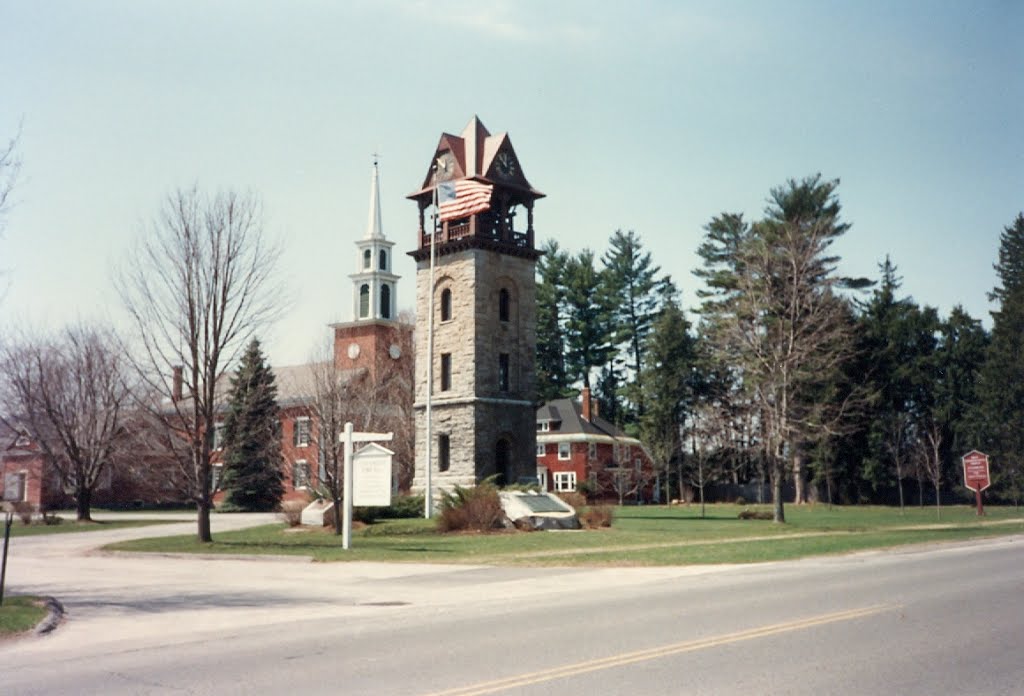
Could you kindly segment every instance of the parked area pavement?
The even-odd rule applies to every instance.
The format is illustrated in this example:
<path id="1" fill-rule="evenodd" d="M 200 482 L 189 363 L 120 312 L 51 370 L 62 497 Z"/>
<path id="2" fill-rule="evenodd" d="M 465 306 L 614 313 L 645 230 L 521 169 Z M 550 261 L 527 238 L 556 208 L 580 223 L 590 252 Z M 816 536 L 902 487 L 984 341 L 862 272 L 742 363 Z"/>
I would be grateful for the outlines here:
<path id="1" fill-rule="evenodd" d="M 165 525 L 12 538 L 7 572 L 7 593 L 55 597 L 67 611 L 61 625 L 46 637 L 28 637 L 0 646 L 0 651 L 15 651 L 21 655 L 100 654 L 113 650 L 199 639 L 206 635 L 308 620 L 313 615 L 329 621 L 390 615 L 400 608 L 405 618 L 416 612 L 435 613 L 479 603 L 505 607 L 563 593 L 566 587 L 600 590 L 716 572 L 718 566 L 643 568 L 498 568 L 489 566 L 367 562 L 315 563 L 304 557 L 240 557 L 109 553 L 98 550 L 103 545 L 127 539 L 195 533 L 195 513 L 131 513 L 132 518 L 180 519 Z M 213 534 L 274 521 L 273 514 L 212 515 Z M 96 513 L 95 520 L 110 519 Z"/>

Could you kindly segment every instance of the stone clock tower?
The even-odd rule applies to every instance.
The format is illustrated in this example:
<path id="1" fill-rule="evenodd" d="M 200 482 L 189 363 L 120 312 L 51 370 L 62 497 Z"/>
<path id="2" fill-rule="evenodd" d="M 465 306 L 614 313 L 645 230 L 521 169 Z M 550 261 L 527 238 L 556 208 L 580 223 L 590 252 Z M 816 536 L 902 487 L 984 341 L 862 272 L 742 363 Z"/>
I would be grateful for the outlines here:
<path id="1" fill-rule="evenodd" d="M 536 308 L 535 266 L 539 253 L 535 247 L 533 211 L 535 201 L 545 195 L 529 186 L 507 133 L 492 135 L 475 116 L 458 136 L 445 133 L 441 137 L 420 189 L 408 197 L 417 203 L 419 214 L 418 245 L 410 254 L 417 262 L 416 351 L 416 469 L 413 490 L 424 491 L 428 465 L 432 490 L 471 485 L 495 474 L 503 484 L 536 474 L 535 378 Z"/>
<path id="2" fill-rule="evenodd" d="M 371 181 L 369 217 L 365 235 L 356 242 L 356 271 L 349 276 L 353 282 L 353 321 L 330 325 L 334 330 L 334 362 L 341 369 L 364 369 L 371 380 L 376 381 L 379 372 L 388 370 L 391 363 L 401 357 L 402 348 L 408 341 L 403 341 L 403 332 L 408 333 L 409 327 L 398 323 L 396 313 L 396 296 L 398 276 L 393 273 L 393 243 L 385 238 L 382 225 L 378 163 L 374 160 Z"/>

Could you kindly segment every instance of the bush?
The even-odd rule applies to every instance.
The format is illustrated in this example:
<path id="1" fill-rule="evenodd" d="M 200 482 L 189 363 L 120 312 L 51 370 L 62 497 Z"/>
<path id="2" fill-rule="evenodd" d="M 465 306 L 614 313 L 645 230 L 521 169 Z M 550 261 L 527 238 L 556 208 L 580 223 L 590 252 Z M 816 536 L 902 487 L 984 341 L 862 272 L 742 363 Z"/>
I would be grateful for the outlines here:
<path id="1" fill-rule="evenodd" d="M 292 500 L 290 501 L 285 501 L 280 504 L 280 510 L 279 514 L 289 527 L 298 527 L 301 523 L 301 516 L 302 510 L 306 507 L 307 503 L 300 500 Z"/>
<path id="2" fill-rule="evenodd" d="M 742 496 L 738 496 L 734 501 L 736 505 L 743 506 L 747 505 L 748 503 L 744 497 Z"/>
<path id="3" fill-rule="evenodd" d="M 353 519 L 369 524 L 379 519 L 404 519 L 421 518 L 424 514 L 424 496 L 403 495 L 394 497 L 390 506 L 382 507 L 355 507 L 353 513 Z"/>
<path id="4" fill-rule="evenodd" d="M 24 525 L 28 525 L 31 524 L 33 515 L 35 511 L 35 507 L 32 503 L 24 501 L 20 501 L 13 504 L 13 511 Z"/>
<path id="5" fill-rule="evenodd" d="M 472 488 L 466 488 L 456 485 L 452 491 L 441 493 L 441 513 L 438 519 L 438 530 L 442 532 L 464 531 L 468 530 L 484 532 L 503 527 L 504 515 L 497 488 L 492 479 L 489 478 Z"/>
<path id="6" fill-rule="evenodd" d="M 63 523 L 63 519 L 58 514 L 42 512 L 42 523 L 47 526 L 54 526 L 59 525 Z"/>
<path id="7" fill-rule="evenodd" d="M 765 511 L 748 510 L 744 510 L 739 513 L 738 518 L 744 520 L 773 520 L 774 518 L 773 513 Z"/>
<path id="8" fill-rule="evenodd" d="M 563 501 L 575 509 L 579 510 L 587 506 L 587 499 L 582 493 L 576 492 L 560 492 L 555 494 Z"/>
<path id="9" fill-rule="evenodd" d="M 599 505 L 581 509 L 578 513 L 578 517 L 584 528 L 589 529 L 608 528 L 612 526 L 614 512 L 612 506 L 603 505 Z"/>

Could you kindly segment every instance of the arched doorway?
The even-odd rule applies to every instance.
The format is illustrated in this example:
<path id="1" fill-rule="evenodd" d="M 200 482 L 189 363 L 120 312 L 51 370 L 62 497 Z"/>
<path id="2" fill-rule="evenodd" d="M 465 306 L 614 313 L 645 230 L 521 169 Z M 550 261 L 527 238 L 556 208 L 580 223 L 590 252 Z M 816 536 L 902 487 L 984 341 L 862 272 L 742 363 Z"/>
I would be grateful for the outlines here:
<path id="1" fill-rule="evenodd" d="M 495 447 L 495 472 L 497 475 L 497 484 L 502 486 L 515 483 L 512 468 L 512 448 L 511 441 L 506 437 L 502 437 L 497 440 Z"/>

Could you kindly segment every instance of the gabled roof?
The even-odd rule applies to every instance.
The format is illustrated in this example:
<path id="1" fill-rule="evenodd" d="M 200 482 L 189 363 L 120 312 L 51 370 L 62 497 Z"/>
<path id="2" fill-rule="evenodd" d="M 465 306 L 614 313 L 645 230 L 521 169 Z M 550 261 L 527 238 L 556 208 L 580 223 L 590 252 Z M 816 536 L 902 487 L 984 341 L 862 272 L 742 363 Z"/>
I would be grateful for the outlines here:
<path id="1" fill-rule="evenodd" d="M 478 117 L 474 115 L 459 136 L 448 133 L 442 133 L 435 152 L 435 157 L 445 151 L 450 151 L 455 159 L 455 168 L 452 179 L 468 178 L 490 183 L 497 183 L 490 176 L 494 161 L 500 151 L 507 152 L 516 162 L 516 172 L 514 176 L 501 180 L 500 184 L 521 190 L 531 199 L 544 197 L 543 193 L 534 189 L 523 175 L 507 132 L 492 135 L 483 124 Z M 419 190 L 406 197 L 412 199 L 418 199 L 434 189 L 434 160 L 432 159 Z"/>
<path id="2" fill-rule="evenodd" d="M 546 403 L 537 410 L 536 417 L 537 422 L 561 422 L 561 427 L 549 434 L 556 435 L 586 435 L 603 436 L 618 439 L 634 440 L 618 427 L 598 416 L 592 417 L 589 421 L 583 418 L 581 405 L 573 399 L 557 399 Z"/>

